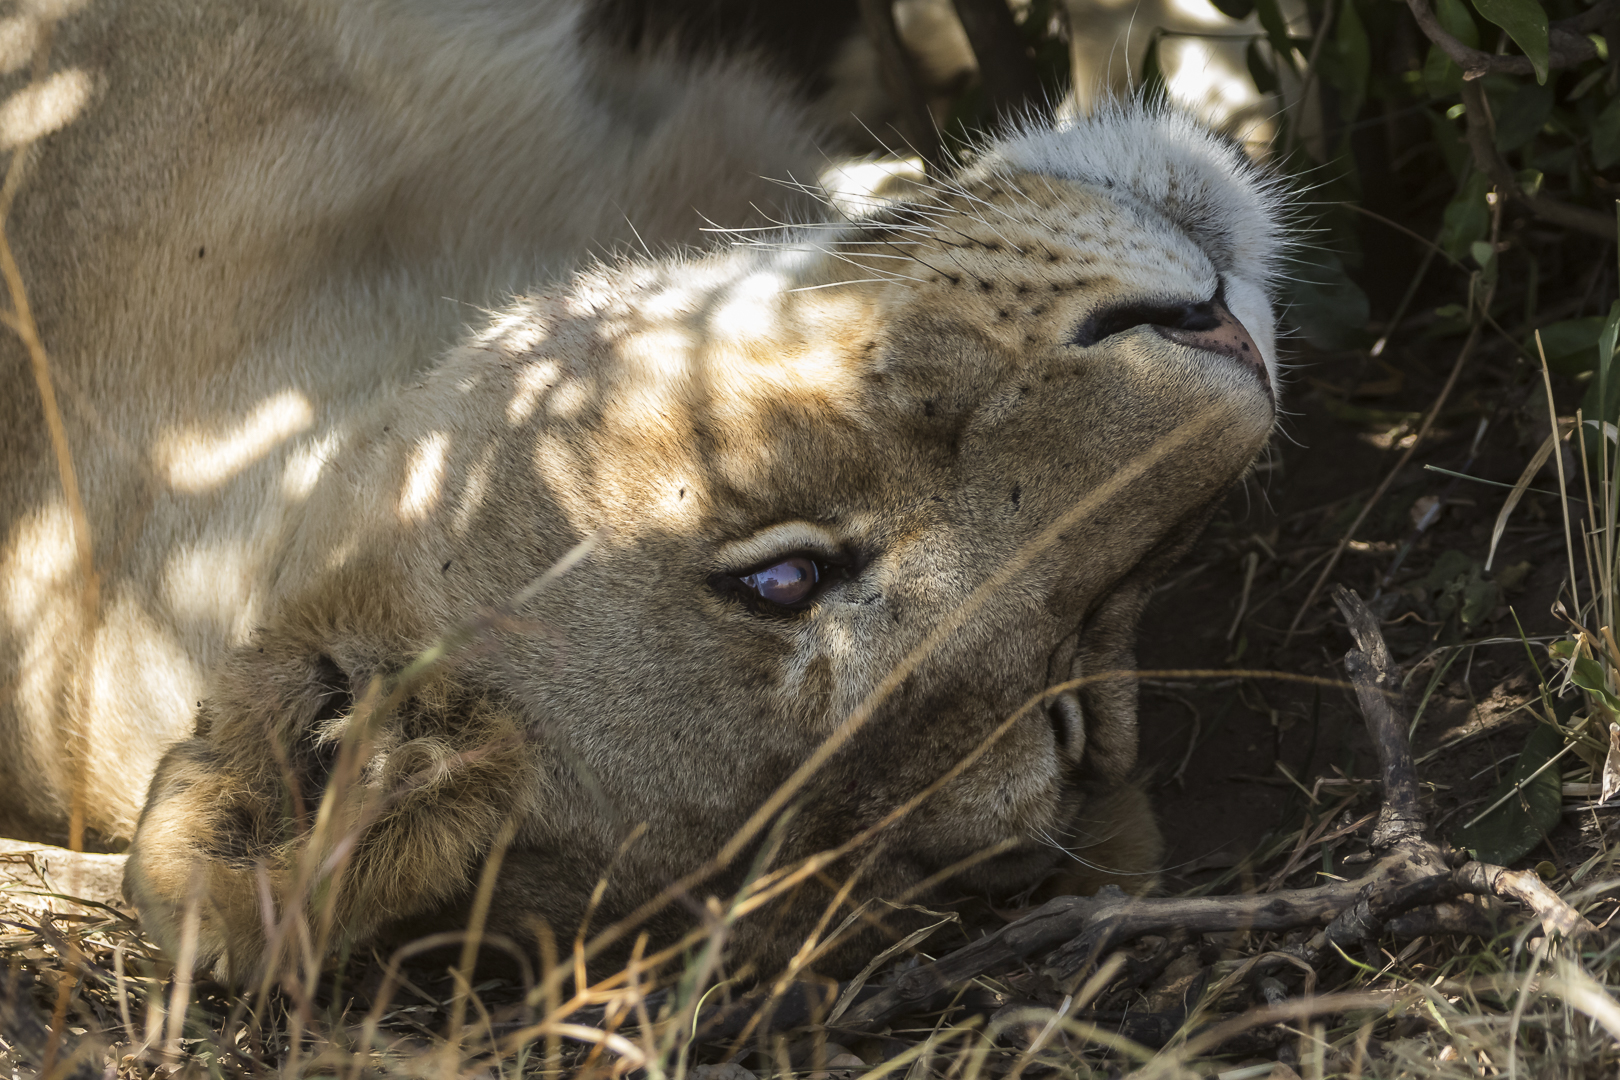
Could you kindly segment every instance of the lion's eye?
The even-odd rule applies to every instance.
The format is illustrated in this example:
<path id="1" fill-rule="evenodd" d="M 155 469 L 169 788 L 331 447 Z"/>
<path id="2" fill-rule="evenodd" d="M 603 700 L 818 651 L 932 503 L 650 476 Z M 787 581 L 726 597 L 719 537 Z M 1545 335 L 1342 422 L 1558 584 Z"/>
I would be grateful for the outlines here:
<path id="1" fill-rule="evenodd" d="M 745 576 L 740 579 L 759 599 L 788 608 L 801 604 L 811 595 L 820 577 L 817 565 L 812 559 L 802 556 L 795 556 Z"/>

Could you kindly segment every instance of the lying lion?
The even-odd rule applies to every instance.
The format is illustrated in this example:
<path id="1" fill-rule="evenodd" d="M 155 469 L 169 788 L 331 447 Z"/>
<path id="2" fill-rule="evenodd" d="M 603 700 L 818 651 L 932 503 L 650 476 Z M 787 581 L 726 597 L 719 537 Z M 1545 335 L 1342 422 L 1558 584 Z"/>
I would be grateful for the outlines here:
<path id="1" fill-rule="evenodd" d="M 57 103 L 23 156 L 7 227 L 59 399 L 80 503 L 64 495 L 64 468 L 18 335 L 8 335 L 0 643 L 0 820 L 9 834 L 130 844 L 125 891 L 158 941 L 233 979 L 259 971 L 281 914 L 315 902 L 331 935 L 374 941 L 463 923 L 485 879 L 488 931 L 531 942 L 538 919 L 562 937 L 626 920 L 669 942 L 695 919 L 688 897 L 756 895 L 731 937 L 740 955 L 778 965 L 837 908 L 871 898 L 991 897 L 1152 882 L 1161 843 L 1134 767 L 1132 653 L 1141 605 L 1269 435 L 1274 415 L 1278 194 L 1239 152 L 1179 117 L 1134 107 L 1001 139 L 963 171 L 861 221 L 830 220 L 690 254 L 621 258 L 554 275 L 633 229 L 649 250 L 696 237 L 705 217 L 746 226 L 793 209 L 791 190 L 759 177 L 813 174 L 818 140 L 797 89 L 743 60 L 618 52 L 582 31 L 575 3 L 450 19 L 376 3 L 198 3 L 192 11 L 90 2 L 35 42 L 11 89 Z"/>

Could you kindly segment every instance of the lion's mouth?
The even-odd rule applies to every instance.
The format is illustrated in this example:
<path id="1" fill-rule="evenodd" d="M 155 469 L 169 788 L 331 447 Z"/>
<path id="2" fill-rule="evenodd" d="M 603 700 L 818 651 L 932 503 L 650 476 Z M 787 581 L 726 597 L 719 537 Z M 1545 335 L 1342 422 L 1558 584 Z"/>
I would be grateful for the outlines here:
<path id="1" fill-rule="evenodd" d="M 1080 700 L 1075 690 L 1069 688 L 1059 693 L 1047 703 L 1046 711 L 1053 730 L 1054 740 L 1060 752 L 1072 758 L 1078 758 L 1084 742 L 1084 724 Z"/>
<path id="2" fill-rule="evenodd" d="M 1047 662 L 1045 711 L 1051 727 L 1055 746 L 1060 754 L 1072 761 L 1078 760 L 1084 749 L 1085 726 L 1078 686 L 1070 685 L 1076 678 L 1075 668 L 1079 653 L 1079 644 L 1085 625 L 1083 619 L 1069 634 L 1059 639 Z"/>

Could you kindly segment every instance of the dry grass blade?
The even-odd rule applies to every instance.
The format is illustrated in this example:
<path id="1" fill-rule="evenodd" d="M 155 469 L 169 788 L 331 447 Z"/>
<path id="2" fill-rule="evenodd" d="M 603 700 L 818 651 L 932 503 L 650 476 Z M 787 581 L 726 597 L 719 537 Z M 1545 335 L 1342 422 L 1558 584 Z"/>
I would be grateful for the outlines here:
<path id="1" fill-rule="evenodd" d="M 92 634 L 100 614 L 100 584 L 94 561 L 93 536 L 80 490 L 63 418 L 56 397 L 49 357 L 33 316 L 22 274 L 13 254 L 5 225 L 25 171 L 33 142 L 25 142 L 14 148 L 0 192 L 0 276 L 4 277 L 10 302 L 9 309 L 0 309 L 0 321 L 19 337 L 28 353 L 71 525 L 81 589 L 84 634 Z M 64 759 L 69 762 L 73 778 L 69 827 L 69 849 L 77 852 L 83 848 L 85 813 L 86 756 L 81 718 L 76 714 L 61 718 Z M 39 32 L 33 57 L 32 86 L 41 86 L 47 75 L 54 23 L 47 23 Z"/>
<path id="2" fill-rule="evenodd" d="M 1602 1026 L 1615 1040 L 1620 1041 L 1620 1004 L 1616 1003 L 1611 991 L 1585 971 L 1579 964 L 1566 958 L 1561 958 L 1556 962 L 1557 975 L 1542 981 L 1541 990 L 1561 998 Z"/>
<path id="3" fill-rule="evenodd" d="M 1489 571 L 1492 567 L 1494 557 L 1509 520 L 1533 479 L 1545 463 L 1560 439 L 1560 433 L 1555 429 L 1542 443 L 1513 486 L 1494 524 L 1484 570 Z"/>

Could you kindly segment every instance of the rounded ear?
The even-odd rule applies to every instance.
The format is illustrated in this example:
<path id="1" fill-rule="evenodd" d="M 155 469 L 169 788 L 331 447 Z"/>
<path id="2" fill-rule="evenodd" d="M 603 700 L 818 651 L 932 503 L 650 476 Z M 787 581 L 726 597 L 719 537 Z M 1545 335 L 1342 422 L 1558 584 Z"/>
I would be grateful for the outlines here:
<path id="1" fill-rule="evenodd" d="M 324 940 L 329 951 L 344 938 L 363 941 L 391 922 L 441 905 L 472 886 L 474 870 L 506 820 L 531 816 L 541 788 L 538 752 L 515 711 L 441 668 L 408 682 L 342 661 L 313 642 L 267 638 L 239 650 L 221 669 L 214 695 L 201 707 L 195 737 L 169 750 L 151 784 L 126 867 L 125 892 L 153 936 L 172 955 L 240 984 L 278 962 L 266 946 L 289 937 L 279 927 L 291 914 L 334 929 Z"/>

